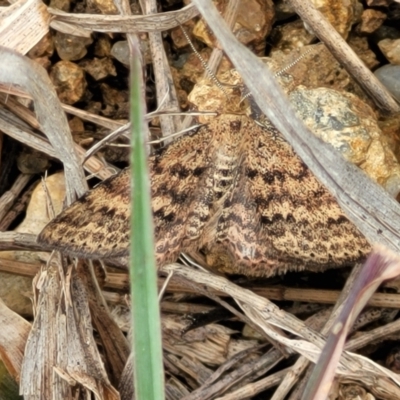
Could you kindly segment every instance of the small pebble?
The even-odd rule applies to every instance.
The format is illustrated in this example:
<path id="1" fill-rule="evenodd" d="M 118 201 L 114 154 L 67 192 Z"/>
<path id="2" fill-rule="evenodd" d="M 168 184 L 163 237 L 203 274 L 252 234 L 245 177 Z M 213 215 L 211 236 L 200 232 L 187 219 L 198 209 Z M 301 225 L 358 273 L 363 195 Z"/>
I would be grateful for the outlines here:
<path id="1" fill-rule="evenodd" d="M 97 41 L 95 43 L 94 51 L 94 55 L 98 57 L 107 57 L 111 55 L 111 44 L 109 36 L 105 35 L 103 35 L 98 37 Z"/>
<path id="2" fill-rule="evenodd" d="M 17 158 L 17 166 L 19 170 L 23 173 L 28 174 L 42 174 L 50 167 L 49 159 L 44 155 L 38 151 L 27 147 L 24 147 L 22 151 Z"/>
<path id="3" fill-rule="evenodd" d="M 106 57 L 100 59 L 96 58 L 88 60 L 83 60 L 79 65 L 90 75 L 97 81 L 101 80 L 109 76 L 117 76 L 116 70 L 113 63 L 111 59 Z"/>
<path id="4" fill-rule="evenodd" d="M 65 12 L 70 12 L 71 5 L 71 1 L 69 0 L 51 0 L 50 3 L 50 7 L 61 10 Z"/>
<path id="5" fill-rule="evenodd" d="M 124 65 L 128 67 L 129 65 L 129 51 L 128 44 L 126 40 L 122 41 L 119 41 L 114 44 L 111 49 L 111 56 L 113 57 Z M 139 38 L 140 49 L 142 54 L 143 60 L 145 64 L 151 64 L 152 61 L 148 39 L 143 37 L 143 35 L 140 35 Z"/>
<path id="6" fill-rule="evenodd" d="M 53 66 L 50 73 L 50 77 L 55 87 L 60 100 L 61 101 L 67 104 L 74 104 L 83 98 L 87 87 L 87 83 L 85 79 L 85 73 L 81 67 L 69 61 L 60 61 Z"/>
<path id="7" fill-rule="evenodd" d="M 400 39 L 384 39 L 379 42 L 378 45 L 380 49 L 390 64 L 395 64 L 400 65 Z"/>
<path id="8" fill-rule="evenodd" d="M 113 1 L 111 0 L 88 0 L 87 3 L 88 7 L 87 11 L 90 12 L 98 10 L 99 11 L 103 14 L 110 14 L 108 15 L 118 14 L 118 10 Z"/>
<path id="9" fill-rule="evenodd" d="M 358 32 L 362 34 L 369 34 L 375 32 L 382 25 L 386 18 L 386 14 L 374 9 L 367 9 L 362 13 L 361 22 L 357 27 Z"/>
<path id="10" fill-rule="evenodd" d="M 239 3 L 236 21 L 234 25 L 233 32 L 238 40 L 242 43 L 248 45 L 250 44 L 255 51 L 260 50 L 260 53 L 263 53 L 265 46 L 265 41 L 271 30 L 275 15 L 274 6 L 271 0 L 244 0 Z M 215 47 L 217 40 L 202 18 L 198 21 L 193 30 L 193 36 L 210 47 Z M 228 2 L 219 2 L 218 7 L 219 11 L 224 13 Z"/>
<path id="11" fill-rule="evenodd" d="M 61 32 L 57 32 L 55 36 L 55 46 L 58 54 L 61 59 L 67 61 L 74 61 L 82 59 L 87 53 L 87 48 L 92 42 L 92 38 L 85 38 L 77 36 L 66 34 Z"/>
<path id="12" fill-rule="evenodd" d="M 375 75 L 380 81 L 399 102 L 400 100 L 400 65 L 395 65 L 389 64 L 377 69 L 374 73 Z"/>
<path id="13" fill-rule="evenodd" d="M 129 65 L 129 51 L 128 44 L 126 40 L 122 41 L 115 42 L 111 49 L 111 55 L 117 60 L 124 65 L 128 67 Z"/>

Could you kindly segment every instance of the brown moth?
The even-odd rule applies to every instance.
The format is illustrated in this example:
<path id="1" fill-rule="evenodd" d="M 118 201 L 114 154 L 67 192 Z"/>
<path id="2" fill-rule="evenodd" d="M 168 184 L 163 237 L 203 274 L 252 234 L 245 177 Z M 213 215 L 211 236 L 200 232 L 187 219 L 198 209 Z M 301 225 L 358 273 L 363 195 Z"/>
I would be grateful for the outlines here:
<path id="1" fill-rule="evenodd" d="M 332 195 L 318 181 L 275 128 L 263 129 L 247 116 L 224 114 L 194 134 L 185 136 L 149 157 L 155 234 L 155 250 L 158 264 L 162 265 L 176 260 L 180 252 L 201 251 L 210 267 L 224 272 L 243 274 L 249 276 L 268 276 L 290 270 L 319 270 L 347 265 L 362 259 L 370 250 L 370 245 L 359 231 L 347 218 Z M 59 250 L 71 255 L 89 258 L 111 257 L 127 255 L 129 246 L 130 192 L 129 170 L 124 170 L 87 193 L 49 223 L 39 235 L 38 241 L 47 248 Z"/>

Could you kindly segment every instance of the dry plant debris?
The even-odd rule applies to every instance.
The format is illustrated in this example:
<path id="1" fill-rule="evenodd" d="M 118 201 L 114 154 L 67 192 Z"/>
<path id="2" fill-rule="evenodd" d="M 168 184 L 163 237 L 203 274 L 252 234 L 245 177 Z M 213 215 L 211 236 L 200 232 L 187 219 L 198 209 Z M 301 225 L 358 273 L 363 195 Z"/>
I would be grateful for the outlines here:
<path id="1" fill-rule="evenodd" d="M 274 127 L 260 128 L 247 114 L 247 101 L 240 103 L 242 83 L 193 4 L 186 5 L 171 1 L 148 5 L 142 14 L 138 5 L 132 3 L 130 12 L 112 1 L 73 2 L 53 0 L 48 8 L 41 1 L 18 1 L 0 17 L 8 22 L 0 28 L 0 43 L 26 54 L 34 61 L 18 73 L 28 81 L 0 80 L 0 127 L 1 161 L 0 176 L 1 227 L 0 248 L 14 252 L 0 259 L 1 278 L 4 285 L 11 270 L 31 277 L 48 257 L 44 252 L 33 258 L 20 251 L 41 249 L 34 241 L 42 226 L 31 233 L 11 232 L 21 221 L 33 183 L 50 163 L 50 174 L 65 164 L 67 203 L 71 203 L 87 187 L 79 164 L 88 149 L 112 131 L 124 129 L 128 118 L 128 86 L 124 55 L 125 34 L 139 34 L 148 77 L 147 98 L 150 112 L 160 106 L 149 127 L 151 139 L 185 129 L 187 121 L 166 114 L 192 108 L 221 113 L 206 126 L 151 155 L 157 250 L 160 266 L 177 259 L 179 251 L 188 251 L 195 260 L 225 272 L 262 277 L 292 269 L 324 269 L 353 263 L 369 251 L 369 244 L 349 220 L 326 189 L 314 177 Z M 166 371 L 170 378 L 166 385 L 166 398 L 207 399 L 272 398 L 272 387 L 284 382 L 273 398 L 300 398 L 303 381 L 296 383 L 309 364 L 302 357 L 291 367 L 296 352 L 315 360 L 327 332 L 323 327 L 329 315 L 323 298 L 307 309 L 304 304 L 279 302 L 280 308 L 253 293 L 267 285 L 283 294 L 274 297 L 283 299 L 285 289 L 341 289 L 346 278 L 343 269 L 316 274 L 303 272 L 247 283 L 241 277 L 236 284 L 209 273 L 192 271 L 180 265 L 163 266 L 164 273 L 175 272 L 162 303 Z M 106 273 L 99 264 L 64 266 L 59 258 L 40 270 L 35 280 L 33 329 L 26 349 L 21 388 L 28 398 L 71 398 L 88 389 L 101 398 L 131 398 L 129 349 L 121 328 L 126 327 L 127 274 L 108 268 Z M 218 7 L 230 23 L 237 38 L 260 56 L 270 55 L 265 62 L 280 74 L 279 80 L 310 127 L 351 158 L 395 197 L 399 192 L 398 138 L 400 121 L 383 113 L 322 45 L 315 45 L 315 34 L 295 16 L 294 9 L 283 2 L 242 0 L 236 10 L 230 2 L 219 2 Z M 129 199 L 126 171 L 100 186 L 66 211 L 41 236 L 72 255 L 125 255 L 128 241 L 126 218 Z M 398 339 L 396 313 L 384 308 L 367 310 L 357 319 L 346 349 L 360 352 L 365 358 L 347 352 L 339 370 L 347 375 L 345 386 L 340 377 L 331 393 L 331 399 L 351 399 L 361 395 L 387 399 L 400 398 L 395 376 L 382 372 L 371 360 L 384 362 L 397 373 L 391 346 Z M 382 1 L 377 4 L 328 0 L 319 3 L 319 8 L 371 69 L 397 59 L 399 7 L 396 3 Z M 102 180 L 126 165 L 127 149 L 107 145 L 84 163 L 85 170 Z M 225 90 L 203 78 L 205 70 L 183 36 L 178 20 Z M 55 96 L 47 91 L 48 79 L 38 72 L 35 63 L 46 68 L 69 117 L 66 121 Z M 333 112 L 346 100 L 356 107 L 341 119 Z M 106 240 L 99 251 L 99 244 L 112 221 L 116 227 L 111 235 L 118 242 Z M 36 38 L 43 38 L 34 48 L 25 39 L 34 25 Z M 19 326 L 2 305 L 1 320 Z M 11 375 L 19 381 L 21 364 L 13 361 Z M 248 338 L 238 332 L 249 325 L 258 334 Z M 99 231 L 86 239 L 88 220 Z M 34 149 L 46 155 L 40 162 L 26 149 Z M 101 215 L 115 210 L 114 218 L 105 222 Z M 125 264 L 124 259 L 107 260 L 110 266 Z M 128 143 L 126 135 L 116 139 L 119 146 Z M 30 80 L 40 82 L 43 93 L 30 84 Z M 11 357 L 5 352 L 0 354 L 3 363 Z M 13 155 L 22 154 L 17 167 Z M 200 292 L 215 300 L 207 303 Z M 290 64 L 307 52 L 294 66 Z M 68 140 L 70 129 L 75 142 Z M 275 346 L 265 343 L 267 336 Z M 223 306 L 230 312 L 220 313 Z"/>

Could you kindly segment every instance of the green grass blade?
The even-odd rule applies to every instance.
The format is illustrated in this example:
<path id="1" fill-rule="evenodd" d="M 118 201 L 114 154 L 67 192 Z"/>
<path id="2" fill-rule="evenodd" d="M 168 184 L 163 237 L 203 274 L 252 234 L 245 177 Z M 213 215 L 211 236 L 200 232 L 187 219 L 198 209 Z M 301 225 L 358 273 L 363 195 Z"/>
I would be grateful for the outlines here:
<path id="1" fill-rule="evenodd" d="M 157 273 L 154 252 L 154 244 L 149 177 L 144 132 L 144 114 L 141 87 L 141 68 L 139 47 L 137 42 L 132 44 L 131 59 L 131 95 L 130 93 L 132 134 L 131 169 L 132 198 L 131 229 L 130 274 L 132 300 L 133 358 L 135 393 L 136 400 L 164 400 L 164 379 L 161 338 L 161 327 L 157 288 Z"/>

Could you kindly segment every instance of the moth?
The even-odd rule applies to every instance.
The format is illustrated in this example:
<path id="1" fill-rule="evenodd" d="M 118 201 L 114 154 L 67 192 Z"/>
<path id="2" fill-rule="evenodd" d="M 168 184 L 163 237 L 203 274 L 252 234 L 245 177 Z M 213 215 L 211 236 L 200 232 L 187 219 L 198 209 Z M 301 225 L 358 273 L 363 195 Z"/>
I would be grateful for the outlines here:
<path id="1" fill-rule="evenodd" d="M 149 157 L 156 260 L 159 265 L 175 261 L 180 252 L 202 252 L 209 267 L 223 272 L 255 276 L 269 276 L 291 270 L 305 269 L 318 271 L 351 264 L 364 258 L 370 251 L 370 245 L 361 233 L 347 218 L 332 195 L 316 178 L 274 127 L 262 128 L 246 115 L 223 114 L 197 132 L 183 137 Z M 49 223 L 39 235 L 38 242 L 46 248 L 59 250 L 73 256 L 88 258 L 104 258 L 124 256 L 129 252 L 130 188 L 129 170 L 124 170 L 87 193 Z"/>

